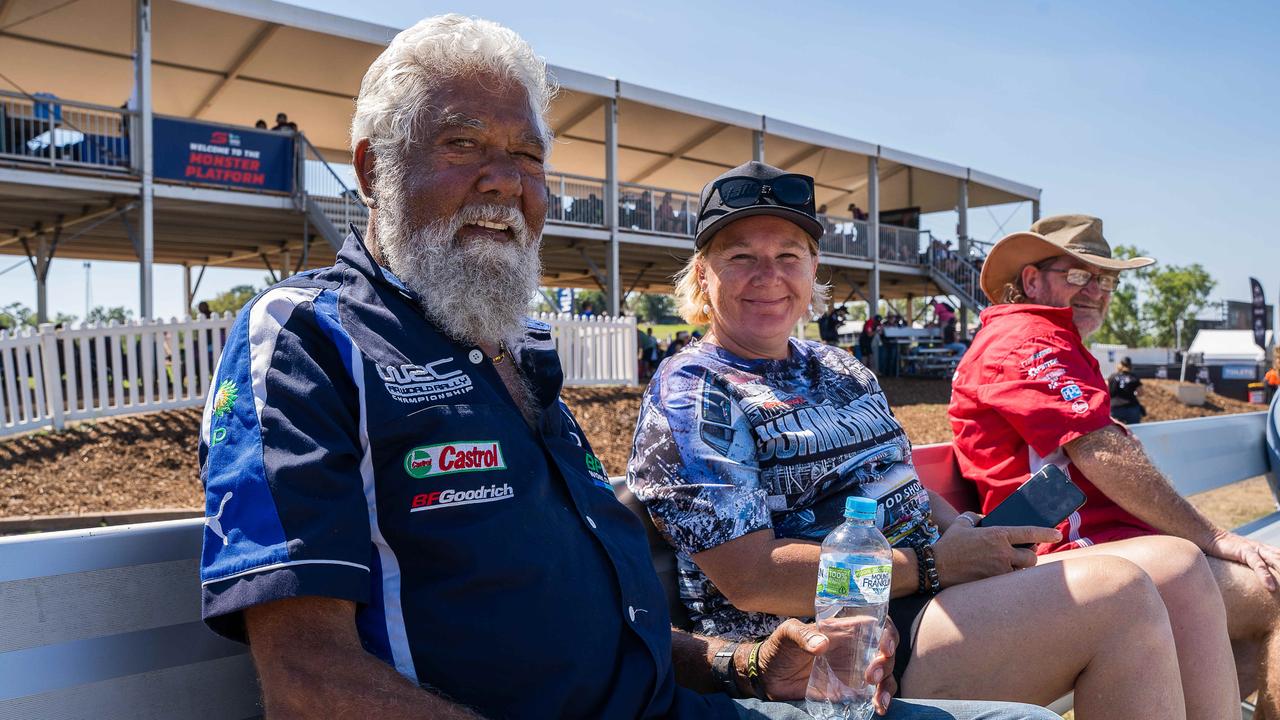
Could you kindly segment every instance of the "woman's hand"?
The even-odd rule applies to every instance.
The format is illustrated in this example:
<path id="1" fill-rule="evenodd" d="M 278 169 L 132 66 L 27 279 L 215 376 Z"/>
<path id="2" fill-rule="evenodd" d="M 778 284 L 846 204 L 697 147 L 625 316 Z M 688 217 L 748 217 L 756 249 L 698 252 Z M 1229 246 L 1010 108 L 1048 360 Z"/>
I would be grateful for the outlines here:
<path id="1" fill-rule="evenodd" d="M 1027 526 L 1021 527 L 974 527 L 980 516 L 974 513 L 963 513 L 952 523 L 933 547 L 940 583 L 944 588 L 1006 573 L 1035 565 L 1038 558 L 1033 550 L 1013 547 L 1018 544 L 1031 544 L 1060 541 L 1062 535 L 1056 529 Z"/>

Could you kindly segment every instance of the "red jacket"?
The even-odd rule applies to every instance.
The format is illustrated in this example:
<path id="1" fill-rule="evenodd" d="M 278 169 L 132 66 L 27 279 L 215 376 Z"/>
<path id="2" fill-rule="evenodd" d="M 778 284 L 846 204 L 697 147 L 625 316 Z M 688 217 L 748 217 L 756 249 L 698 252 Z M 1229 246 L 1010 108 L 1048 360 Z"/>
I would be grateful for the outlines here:
<path id="1" fill-rule="evenodd" d="M 1059 526 L 1064 541 L 1054 546 L 1040 546 L 1040 553 L 1155 533 L 1153 528 L 1124 510 L 1099 491 L 1067 457 L 1062 447 L 1075 439 L 1111 424 L 1109 389 L 1095 358 L 1086 348 L 1073 322 L 1071 309 L 1022 304 L 992 305 L 981 313 L 982 329 L 958 366 L 953 382 L 949 411 L 957 459 L 963 476 L 975 482 L 984 514 L 999 504 L 1035 471 L 1050 463 L 1066 470 L 1088 498 L 1086 504 Z"/>

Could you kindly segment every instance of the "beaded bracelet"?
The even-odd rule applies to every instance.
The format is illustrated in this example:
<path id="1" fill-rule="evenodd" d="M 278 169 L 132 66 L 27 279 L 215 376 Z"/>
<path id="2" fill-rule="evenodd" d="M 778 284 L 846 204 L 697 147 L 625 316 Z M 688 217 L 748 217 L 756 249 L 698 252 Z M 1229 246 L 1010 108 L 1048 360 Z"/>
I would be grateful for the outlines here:
<path id="1" fill-rule="evenodd" d="M 936 565 L 936 560 L 932 546 L 924 545 L 916 550 L 917 558 L 918 584 L 918 592 L 931 595 L 936 595 L 942 590 Z"/>

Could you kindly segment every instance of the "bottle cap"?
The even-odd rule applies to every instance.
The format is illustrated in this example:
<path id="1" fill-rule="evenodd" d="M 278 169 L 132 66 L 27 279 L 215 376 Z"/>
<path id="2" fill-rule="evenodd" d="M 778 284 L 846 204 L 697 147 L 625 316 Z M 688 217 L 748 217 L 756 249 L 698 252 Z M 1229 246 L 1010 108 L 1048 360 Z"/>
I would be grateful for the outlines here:
<path id="1" fill-rule="evenodd" d="M 874 499 L 858 496 L 851 496 L 846 498 L 844 516 L 849 519 L 868 520 L 873 520 L 876 516 L 877 504 Z"/>

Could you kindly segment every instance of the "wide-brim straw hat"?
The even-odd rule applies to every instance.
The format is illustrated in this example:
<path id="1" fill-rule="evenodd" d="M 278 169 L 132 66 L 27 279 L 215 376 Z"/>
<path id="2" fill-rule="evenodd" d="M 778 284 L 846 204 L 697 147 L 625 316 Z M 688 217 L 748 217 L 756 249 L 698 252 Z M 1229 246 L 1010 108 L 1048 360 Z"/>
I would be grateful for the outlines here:
<path id="1" fill-rule="evenodd" d="M 1146 257 L 1119 259 L 1113 257 L 1110 245 L 1104 237 L 1102 220 L 1093 216 L 1075 214 L 1046 217 L 1033 224 L 1030 230 L 1007 235 L 995 244 L 983 263 L 980 279 L 981 287 L 992 303 L 1003 302 L 1004 288 L 1018 277 L 1024 267 L 1061 255 L 1069 255 L 1087 264 L 1107 270 L 1131 270 L 1155 264 L 1156 260 Z"/>

